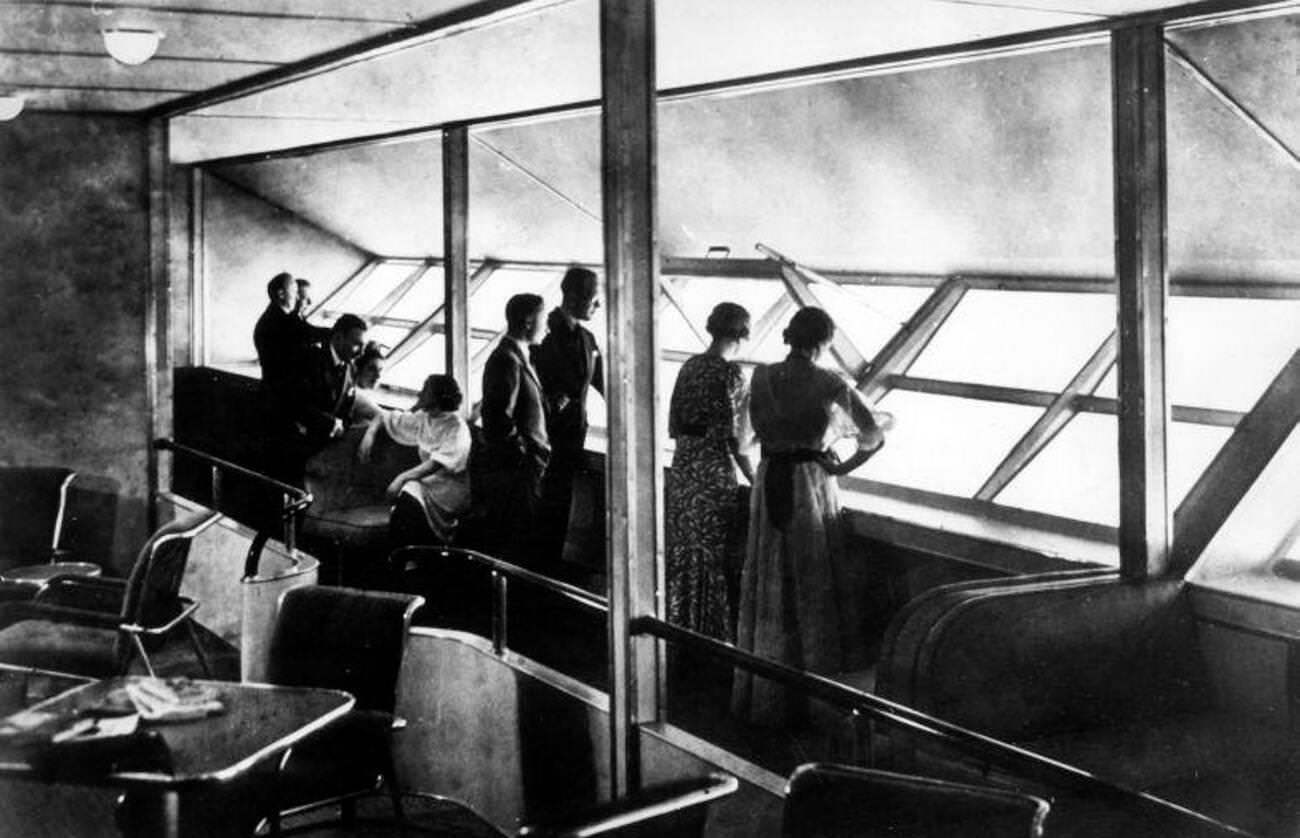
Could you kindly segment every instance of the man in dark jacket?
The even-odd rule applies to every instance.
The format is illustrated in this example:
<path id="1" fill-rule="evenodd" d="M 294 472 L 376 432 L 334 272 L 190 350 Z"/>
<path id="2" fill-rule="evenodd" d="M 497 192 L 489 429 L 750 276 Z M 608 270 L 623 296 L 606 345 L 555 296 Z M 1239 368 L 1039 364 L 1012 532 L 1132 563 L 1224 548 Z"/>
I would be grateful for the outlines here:
<path id="1" fill-rule="evenodd" d="M 594 386 L 603 396 L 603 363 L 593 335 L 582 323 L 590 320 L 600 304 L 599 285 L 596 275 L 588 269 L 573 266 L 566 273 L 561 284 L 562 302 L 548 317 L 548 331 L 533 358 L 549 408 L 548 431 L 553 453 L 543 489 L 539 551 L 549 561 L 558 562 L 563 556 L 572 502 L 574 476 L 583 463 L 588 422 L 586 402 L 589 389 Z"/>
<path id="2" fill-rule="evenodd" d="M 364 346 L 367 323 L 354 314 L 343 314 L 333 323 L 328 341 L 323 344 L 308 344 L 302 351 L 296 364 L 289 406 L 298 432 L 309 455 L 344 433 L 355 396 L 355 372 L 351 364 Z"/>
<path id="3" fill-rule="evenodd" d="M 546 425 L 547 408 L 538 376 L 529 357 L 541 331 L 544 300 L 536 294 L 513 295 L 505 307 L 507 331 L 489 357 L 483 371 L 481 417 L 484 438 L 483 463 L 476 476 L 484 485 L 476 487 L 488 506 L 487 549 L 515 563 L 536 566 L 536 521 L 542 494 L 543 477 L 552 452 Z"/>
<path id="4" fill-rule="evenodd" d="M 255 325 L 253 338 L 262 374 L 263 389 L 272 392 L 283 387 L 291 377 L 292 364 L 302 348 L 304 337 L 303 323 L 294 313 L 297 293 L 295 281 L 291 274 L 283 272 L 274 276 L 267 284 L 269 303 Z"/>

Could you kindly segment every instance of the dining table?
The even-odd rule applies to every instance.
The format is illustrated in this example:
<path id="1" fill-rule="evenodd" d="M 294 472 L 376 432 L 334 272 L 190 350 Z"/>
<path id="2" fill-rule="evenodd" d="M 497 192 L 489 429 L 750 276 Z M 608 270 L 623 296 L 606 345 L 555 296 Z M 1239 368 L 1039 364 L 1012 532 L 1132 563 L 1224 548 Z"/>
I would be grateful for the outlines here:
<path id="1" fill-rule="evenodd" d="M 117 807 L 117 828 L 123 835 L 210 838 L 250 834 L 259 812 L 274 804 L 274 783 L 278 759 L 295 744 L 347 713 L 355 703 L 352 694 L 336 690 L 234 682 L 194 680 L 186 687 L 201 689 L 219 705 L 201 717 L 184 720 L 139 720 L 129 735 L 98 739 L 91 737 L 14 736 L 11 720 L 53 719 L 93 726 L 107 703 L 139 676 L 125 676 L 80 683 L 69 681 L 72 686 L 0 720 L 0 781 L 114 788 L 123 793 Z M 49 690 L 48 677 L 39 683 Z"/>

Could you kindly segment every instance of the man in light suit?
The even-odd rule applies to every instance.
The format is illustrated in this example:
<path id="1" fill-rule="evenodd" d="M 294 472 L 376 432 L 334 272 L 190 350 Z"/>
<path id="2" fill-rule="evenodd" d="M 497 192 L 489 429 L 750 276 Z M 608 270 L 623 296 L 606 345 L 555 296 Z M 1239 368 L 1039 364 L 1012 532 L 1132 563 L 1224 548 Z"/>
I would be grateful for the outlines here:
<path id="1" fill-rule="evenodd" d="M 529 357 L 541 331 L 544 301 L 536 294 L 513 295 L 506 305 L 507 332 L 488 358 L 483 372 L 481 417 L 485 445 L 482 454 L 485 461 L 477 474 L 484 485 L 479 487 L 488 504 L 489 550 L 515 563 L 536 567 L 539 563 L 535 550 L 536 518 L 541 499 L 542 485 L 551 450 L 546 426 L 547 408 L 537 373 Z"/>

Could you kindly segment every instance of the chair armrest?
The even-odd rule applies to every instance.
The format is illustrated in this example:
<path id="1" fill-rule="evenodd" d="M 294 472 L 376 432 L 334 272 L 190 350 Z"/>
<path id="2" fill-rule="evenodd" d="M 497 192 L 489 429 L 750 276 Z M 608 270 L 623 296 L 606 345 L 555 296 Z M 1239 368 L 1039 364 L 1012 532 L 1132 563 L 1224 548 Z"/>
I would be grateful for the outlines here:
<path id="1" fill-rule="evenodd" d="M 170 631 L 186 619 L 192 616 L 199 606 L 197 602 L 184 597 L 179 597 L 181 608 L 178 614 L 162 625 L 152 626 L 144 626 L 132 623 L 124 623 L 119 626 L 120 629 L 131 634 L 161 635 Z"/>
<path id="2" fill-rule="evenodd" d="M 623 834 L 642 834 L 628 831 L 632 827 L 647 825 L 654 822 L 675 820 L 679 817 L 697 816 L 702 830 L 706 807 L 713 801 L 734 793 L 739 785 L 736 778 L 726 774 L 712 774 L 707 776 L 667 782 L 647 787 L 619 800 L 595 806 L 569 817 L 523 826 L 517 834 L 522 838 L 584 838 L 588 836 Z"/>
<path id="3" fill-rule="evenodd" d="M 125 593 L 125 584 L 124 580 L 71 575 L 60 575 L 49 580 L 36 595 L 35 601 L 53 606 L 81 609 L 109 613 L 115 616 L 120 611 Z"/>
<path id="4" fill-rule="evenodd" d="M 19 622 L 31 620 L 41 620 L 60 623 L 80 624 L 96 628 L 118 629 L 118 615 L 83 609 L 54 606 L 32 601 L 26 602 L 11 602 L 0 604 L 0 630 Z"/>
<path id="5" fill-rule="evenodd" d="M 5 603 L 19 601 L 32 601 L 39 589 L 29 584 L 9 582 L 0 582 L 0 603 Z"/>

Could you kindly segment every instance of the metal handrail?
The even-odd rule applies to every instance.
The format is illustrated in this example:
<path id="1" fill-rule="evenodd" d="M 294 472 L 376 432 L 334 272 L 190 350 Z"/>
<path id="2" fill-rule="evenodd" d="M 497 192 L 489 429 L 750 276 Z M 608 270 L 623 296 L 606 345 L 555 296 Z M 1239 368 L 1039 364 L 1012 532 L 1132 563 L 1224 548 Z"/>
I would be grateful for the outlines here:
<path id="1" fill-rule="evenodd" d="M 220 511 L 221 481 L 223 473 L 235 474 L 280 492 L 283 500 L 280 516 L 283 528 L 283 543 L 288 550 L 295 550 L 297 523 L 297 517 L 311 505 L 314 499 L 310 492 L 283 482 L 264 474 L 200 450 L 176 442 L 168 437 L 154 440 L 154 447 L 158 450 L 166 450 L 207 464 L 210 470 L 211 504 L 213 509 Z M 269 532 L 258 532 L 245 563 L 245 578 L 255 576 L 261 549 L 270 538 Z"/>
<path id="2" fill-rule="evenodd" d="M 1089 795 L 1140 814 L 1178 818 L 1188 830 L 1198 828 L 1206 835 L 1250 837 L 1251 833 L 1156 796 L 1110 781 L 1090 772 L 827 678 L 752 655 L 734 646 L 648 615 L 631 619 L 630 634 L 647 635 L 711 657 L 786 686 L 839 709 L 854 718 L 887 724 L 945 745 L 989 765 L 999 765 L 1019 775 L 1051 786 Z M 394 552 L 393 561 L 424 556 L 458 557 L 491 569 L 493 583 L 492 622 L 494 651 L 501 655 L 507 647 L 507 584 L 511 577 L 565 597 L 588 609 L 608 613 L 607 598 L 477 551 L 445 547 L 406 547 Z"/>
<path id="3" fill-rule="evenodd" d="M 631 620 L 631 634 L 649 635 L 729 663 L 736 667 L 792 688 L 855 716 L 864 716 L 929 738 L 989 764 L 998 764 L 1030 779 L 1094 796 L 1139 812 L 1187 819 L 1214 835 L 1250 836 L 1248 832 L 1151 794 L 1121 785 L 1079 768 L 961 726 L 827 678 L 746 653 L 729 644 L 648 616 L 640 616 Z"/>

